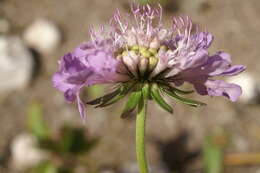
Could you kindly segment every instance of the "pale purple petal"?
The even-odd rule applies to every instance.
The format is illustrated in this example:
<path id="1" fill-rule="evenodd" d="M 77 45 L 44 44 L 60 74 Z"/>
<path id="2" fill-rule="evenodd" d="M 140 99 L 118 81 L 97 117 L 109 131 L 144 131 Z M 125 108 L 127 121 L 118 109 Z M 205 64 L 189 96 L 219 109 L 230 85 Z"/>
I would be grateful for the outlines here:
<path id="1" fill-rule="evenodd" d="M 228 98 L 233 102 L 237 101 L 239 97 L 242 93 L 242 90 L 240 86 L 235 84 L 229 83 L 223 82 L 225 81 L 217 80 L 207 80 L 205 84 L 206 88 L 207 88 L 207 92 L 209 96 L 224 96 Z"/>
<path id="2" fill-rule="evenodd" d="M 231 76 L 236 75 L 242 72 L 246 69 L 246 66 L 242 65 L 235 65 L 231 67 L 221 74 L 223 76 Z"/>
<path id="3" fill-rule="evenodd" d="M 52 78 L 53 86 L 59 90 L 64 92 L 69 89 L 74 87 L 74 85 L 66 82 L 66 78 L 67 76 L 59 72 L 56 72 L 53 76 Z"/>
<path id="4" fill-rule="evenodd" d="M 77 93 L 77 97 L 76 95 L 77 101 L 78 109 L 80 113 L 81 118 L 84 120 L 86 116 L 86 114 L 85 107 L 86 109 L 85 105 L 80 98 L 79 93 Z"/>
<path id="5" fill-rule="evenodd" d="M 198 67 L 202 65 L 207 61 L 209 56 L 208 57 L 208 53 L 207 50 L 203 49 L 202 49 L 198 50 L 199 51 L 193 53 L 194 55 L 183 58 L 180 61 L 180 68 L 184 70 L 187 69 L 194 68 Z"/>
<path id="6" fill-rule="evenodd" d="M 84 43 L 75 49 L 74 51 L 63 56 L 59 63 L 59 71 L 54 74 L 52 79 L 54 87 L 58 89 L 63 92 L 65 97 L 66 101 L 71 102 L 77 101 L 79 111 L 82 118 L 86 117 L 85 116 L 85 107 L 84 103 L 80 99 L 80 90 L 82 87 L 97 84 L 111 83 L 122 82 L 130 79 L 123 72 L 123 63 L 117 60 L 113 56 L 112 51 L 109 50 L 109 45 L 111 48 L 111 44 L 108 45 L 104 44 L 110 42 L 106 40 L 98 42 L 91 43 L 92 42 Z"/>
<path id="7" fill-rule="evenodd" d="M 213 35 L 207 32 L 201 32 L 197 34 L 196 34 L 190 37 L 196 38 L 198 43 L 197 49 L 203 48 L 204 49 L 208 49 L 213 41 L 214 37 Z"/>

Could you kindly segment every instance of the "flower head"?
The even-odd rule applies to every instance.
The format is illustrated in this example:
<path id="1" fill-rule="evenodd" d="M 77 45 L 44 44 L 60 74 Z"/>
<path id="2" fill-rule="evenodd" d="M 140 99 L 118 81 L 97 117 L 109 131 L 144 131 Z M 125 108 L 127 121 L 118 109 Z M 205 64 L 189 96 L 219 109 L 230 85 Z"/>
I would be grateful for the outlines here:
<path id="1" fill-rule="evenodd" d="M 229 76 L 236 75 L 245 70 L 245 66 L 241 65 L 231 65 L 230 55 L 223 52 L 218 52 L 212 55 L 209 54 L 208 50 L 213 40 L 213 35 L 207 32 L 201 31 L 198 26 L 194 26 L 191 20 L 188 16 L 174 17 L 170 28 L 164 28 L 161 21 L 162 15 L 162 7 L 152 8 L 148 5 L 142 6 L 138 6 L 132 5 L 131 16 L 133 16 L 133 20 L 129 20 L 129 14 L 123 16 L 118 10 L 113 16 L 107 29 L 103 27 L 98 31 L 90 30 L 91 41 L 82 44 L 73 51 L 65 55 L 59 63 L 60 67 L 59 71 L 53 75 L 53 79 L 54 87 L 63 92 L 67 101 L 72 102 L 77 101 L 81 116 L 85 117 L 85 104 L 80 98 L 80 92 L 83 87 L 98 84 L 112 83 L 117 85 L 116 89 L 111 93 L 97 99 L 93 100 L 87 103 L 101 107 L 109 105 L 123 98 L 125 95 L 130 94 L 129 99 L 124 110 L 123 116 L 134 110 L 139 100 L 143 97 L 141 91 L 144 85 L 149 86 L 150 98 L 157 102 L 161 107 L 170 112 L 172 112 L 171 106 L 166 103 L 161 95 L 162 91 L 176 100 L 192 106 L 199 106 L 204 104 L 184 97 L 180 95 L 192 93 L 189 91 L 184 91 L 177 88 L 185 82 L 192 84 L 197 92 L 202 95 L 217 96 L 224 96 L 228 98 L 232 101 L 236 101 L 242 92 L 240 86 L 222 81 L 212 79 L 212 77 L 219 76 Z"/>

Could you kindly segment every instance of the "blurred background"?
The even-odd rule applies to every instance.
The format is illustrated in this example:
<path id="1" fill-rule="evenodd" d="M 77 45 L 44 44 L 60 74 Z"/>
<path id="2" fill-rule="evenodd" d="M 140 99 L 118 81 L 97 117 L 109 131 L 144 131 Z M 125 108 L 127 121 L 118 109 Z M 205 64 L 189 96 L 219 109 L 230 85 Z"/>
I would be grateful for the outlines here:
<path id="1" fill-rule="evenodd" d="M 58 66 L 57 62 L 59 58 L 82 42 L 89 39 L 88 29 L 91 25 L 97 27 L 103 24 L 107 24 L 114 11 L 119 8 L 122 12 L 129 12 L 131 0 L 0 0 L 0 148 L 0 173 L 138 173 L 136 162 L 134 141 L 135 117 L 120 119 L 121 103 L 102 109 L 98 109 L 88 106 L 86 123 L 82 123 L 76 106 L 65 102 L 62 94 L 52 87 L 51 78 Z M 210 49 L 211 53 L 221 50 L 230 53 L 234 64 L 243 64 L 247 66 L 246 72 L 241 75 L 226 79 L 232 82 L 240 84 L 243 88 L 243 94 L 238 103 L 233 103 L 222 97 L 213 98 L 194 95 L 195 99 L 205 102 L 209 106 L 198 108 L 193 108 L 172 102 L 175 111 L 173 115 L 168 114 L 152 103 L 149 104 L 149 114 L 147 122 L 147 154 L 152 173 L 245 173 L 260 173 L 260 85 L 259 80 L 260 66 L 260 0 L 160 0 L 164 10 L 163 20 L 166 26 L 170 26 L 172 15 L 189 14 L 195 23 L 199 24 L 214 35 L 215 39 Z M 107 89 L 104 87 L 92 87 L 86 90 L 86 97 L 91 98 L 101 95 Z M 139 3 L 146 4 L 146 0 L 135 1 Z"/>

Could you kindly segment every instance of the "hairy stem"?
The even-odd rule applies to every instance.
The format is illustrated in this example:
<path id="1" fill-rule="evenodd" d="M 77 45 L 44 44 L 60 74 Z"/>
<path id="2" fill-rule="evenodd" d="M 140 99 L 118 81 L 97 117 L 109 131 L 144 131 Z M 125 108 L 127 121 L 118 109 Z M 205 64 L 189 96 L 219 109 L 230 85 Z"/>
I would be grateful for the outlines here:
<path id="1" fill-rule="evenodd" d="M 138 111 L 136 119 L 136 148 L 137 160 L 139 168 L 140 173 L 147 173 L 149 172 L 148 169 L 145 152 L 145 125 L 146 117 L 147 101 L 147 97 L 145 93 L 143 93 L 143 98 L 138 105 Z"/>

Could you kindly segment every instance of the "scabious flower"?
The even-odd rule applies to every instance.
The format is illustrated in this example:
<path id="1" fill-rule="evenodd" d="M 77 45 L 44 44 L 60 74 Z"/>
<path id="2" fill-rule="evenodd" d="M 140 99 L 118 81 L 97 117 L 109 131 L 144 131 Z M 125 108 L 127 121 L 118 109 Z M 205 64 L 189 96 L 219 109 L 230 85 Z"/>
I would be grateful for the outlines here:
<path id="1" fill-rule="evenodd" d="M 85 105 L 90 104 L 99 107 L 110 105 L 123 98 L 124 96 L 129 95 L 129 100 L 126 105 L 122 115 L 125 116 L 135 109 L 139 101 L 143 98 L 142 89 L 145 85 L 149 87 L 148 98 L 155 101 L 160 106 L 169 112 L 173 112 L 171 106 L 163 99 L 162 94 L 164 93 L 174 99 L 182 102 L 191 106 L 199 106 L 205 104 L 182 96 L 182 95 L 191 93 L 191 91 L 184 91 L 178 88 L 185 82 L 192 84 L 197 92 L 202 95 L 217 96 L 224 96 L 232 101 L 236 101 L 242 92 L 240 86 L 220 80 L 213 79 L 213 77 L 224 76 L 232 76 L 240 73 L 245 70 L 245 66 L 241 65 L 231 65 L 231 60 L 230 55 L 224 52 L 220 51 L 212 55 L 207 51 L 213 40 L 213 35 L 207 32 L 200 30 L 198 26 L 194 26 L 191 20 L 188 16 L 174 17 L 170 28 L 165 28 L 162 23 L 162 10 L 160 6 L 157 8 L 152 8 L 148 5 L 142 6 L 132 6 L 131 14 L 122 15 L 118 10 L 111 19 L 109 28 L 101 27 L 99 31 L 90 30 L 91 40 L 82 44 L 73 51 L 63 56 L 59 63 L 59 70 L 53 75 L 53 83 L 55 87 L 64 93 L 65 99 L 69 102 L 77 102 L 81 116 L 85 118 Z M 93 85 L 100 84 L 109 84 L 115 84 L 114 91 L 104 96 L 85 103 L 80 98 L 80 94 L 83 88 Z M 133 20 L 128 19 L 132 16 Z"/>

